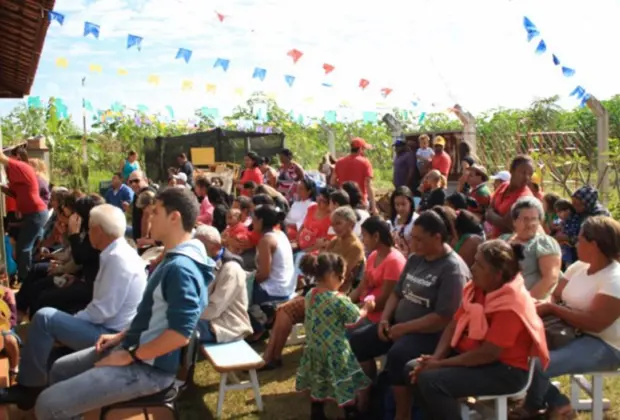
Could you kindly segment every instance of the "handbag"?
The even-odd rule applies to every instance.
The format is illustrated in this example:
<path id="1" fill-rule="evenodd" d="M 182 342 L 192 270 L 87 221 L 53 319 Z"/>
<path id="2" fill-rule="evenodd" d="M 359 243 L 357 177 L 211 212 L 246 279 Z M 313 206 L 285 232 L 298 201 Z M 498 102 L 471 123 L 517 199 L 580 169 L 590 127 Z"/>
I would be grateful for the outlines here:
<path id="1" fill-rule="evenodd" d="M 549 315 L 542 318 L 544 326 L 547 344 L 549 350 L 556 350 L 565 346 L 580 336 L 581 332 L 558 317 L 554 315 Z"/>

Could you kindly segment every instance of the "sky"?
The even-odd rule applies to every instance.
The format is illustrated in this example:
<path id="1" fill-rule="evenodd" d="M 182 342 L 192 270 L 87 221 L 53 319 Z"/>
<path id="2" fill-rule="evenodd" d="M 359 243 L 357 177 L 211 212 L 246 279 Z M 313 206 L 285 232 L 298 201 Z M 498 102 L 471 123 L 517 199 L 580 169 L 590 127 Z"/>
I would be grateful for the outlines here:
<path id="1" fill-rule="evenodd" d="M 173 107 L 176 119 L 191 117 L 201 107 L 217 108 L 224 116 L 256 90 L 272 95 L 283 108 L 305 116 L 318 117 L 330 109 L 360 117 L 363 112 L 399 107 L 418 113 L 443 111 L 457 103 L 474 113 L 498 107 L 525 107 L 536 98 L 559 94 L 564 108 L 576 107 L 580 101 L 568 96 L 578 84 L 601 100 L 620 92 L 617 18 L 620 14 L 620 0 L 600 0 L 588 3 L 577 0 L 336 0 L 56 0 L 55 11 L 65 16 L 64 25 L 51 22 L 31 95 L 46 101 L 49 96 L 61 97 L 75 119 L 79 114 L 83 96 L 97 109 L 108 109 L 115 101 L 135 110 L 141 104 L 152 112 L 167 116 L 166 106 Z M 537 26 L 548 48 L 547 54 L 535 55 L 538 38 L 528 44 L 522 18 L 526 16 Z M 83 36 L 85 20 L 100 25 L 100 39 Z M 568 79 L 552 60 L 551 52 L 577 73 Z M 126 49 L 128 33 L 142 37 L 142 49 Z M 6 113 L 21 100 L 0 100 L 0 116 Z M 179 48 L 193 50 L 189 63 L 175 58 Z M 231 60 L 228 72 L 213 66 L 217 57 Z M 256 66 L 268 70 L 264 82 L 251 78 Z M 287 54 L 293 48 L 304 53 L 296 64 Z M 159 87 L 146 82 L 150 74 L 160 77 Z M 182 91 L 183 80 L 193 81 L 193 89 Z M 326 63 L 336 67 L 327 77 L 322 66 Z M 89 72 L 90 64 L 101 65 L 102 73 Z M 58 58 L 67 59 L 67 69 L 55 65 Z M 285 74 L 296 77 L 292 88 L 285 81 Z M 358 88 L 362 78 L 371 82 L 365 90 Z M 381 88 L 393 89 L 386 99 L 382 97 Z M 206 91 L 206 84 L 216 85 L 216 93 Z M 117 75 L 118 68 L 126 70 L 127 75 Z M 85 87 L 81 88 L 81 77 L 86 77 Z M 216 12 L 226 16 L 221 23 Z"/>

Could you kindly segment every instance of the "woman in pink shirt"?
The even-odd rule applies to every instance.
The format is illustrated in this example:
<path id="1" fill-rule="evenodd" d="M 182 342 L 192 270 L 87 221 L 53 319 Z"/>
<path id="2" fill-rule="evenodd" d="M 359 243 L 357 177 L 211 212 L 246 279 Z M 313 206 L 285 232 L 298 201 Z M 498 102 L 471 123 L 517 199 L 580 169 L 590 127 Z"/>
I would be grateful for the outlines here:
<path id="1" fill-rule="evenodd" d="M 202 200 L 200 204 L 199 215 L 197 218 L 197 224 L 211 225 L 213 220 L 213 215 L 214 207 L 208 198 L 207 193 L 208 190 L 211 185 L 207 177 L 203 175 L 198 175 L 194 181 L 194 191 L 197 197 Z"/>

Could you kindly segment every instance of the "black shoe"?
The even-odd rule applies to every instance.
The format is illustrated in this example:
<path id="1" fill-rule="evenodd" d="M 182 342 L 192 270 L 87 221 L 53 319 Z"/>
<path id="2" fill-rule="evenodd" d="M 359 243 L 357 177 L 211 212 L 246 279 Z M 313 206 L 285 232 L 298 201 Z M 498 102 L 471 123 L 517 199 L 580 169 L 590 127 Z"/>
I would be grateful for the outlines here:
<path id="1" fill-rule="evenodd" d="M 278 359 L 265 363 L 265 365 L 259 369 L 258 370 L 259 372 L 276 370 L 277 369 L 282 367 L 283 363 L 282 359 Z"/>
<path id="2" fill-rule="evenodd" d="M 0 405 L 9 405 L 13 404 L 17 405 L 20 410 L 28 411 L 34 408 L 38 395 L 42 392 L 43 388 L 36 387 L 26 387 L 19 384 L 8 388 L 0 388 Z"/>

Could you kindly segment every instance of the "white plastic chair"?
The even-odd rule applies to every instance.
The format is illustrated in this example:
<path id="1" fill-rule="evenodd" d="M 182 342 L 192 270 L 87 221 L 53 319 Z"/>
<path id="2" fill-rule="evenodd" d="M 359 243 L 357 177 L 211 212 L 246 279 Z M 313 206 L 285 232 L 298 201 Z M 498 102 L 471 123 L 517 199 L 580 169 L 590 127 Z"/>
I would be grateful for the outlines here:
<path id="1" fill-rule="evenodd" d="M 521 395 L 527 391 L 531 384 L 533 377 L 535 365 L 535 360 L 531 359 L 529 365 L 528 379 L 524 387 L 515 393 L 503 395 L 483 396 L 472 396 L 478 401 L 488 401 L 495 400 L 495 419 L 500 420 L 508 420 L 508 399 Z M 463 420 L 470 420 L 470 407 L 466 404 L 461 404 L 461 416 Z"/>
<path id="2" fill-rule="evenodd" d="M 571 400 L 571 404 L 576 411 L 591 411 L 591 416 L 592 420 L 603 420 L 604 416 L 604 411 L 610 409 L 610 401 L 604 398 L 603 391 L 603 384 L 605 376 L 615 376 L 620 374 L 620 371 L 614 371 L 610 372 L 599 372 L 576 375 L 571 375 L 570 382 Z M 583 399 L 580 398 L 581 390 L 590 398 Z M 587 380 L 586 376 L 591 376 L 591 382 Z"/>

